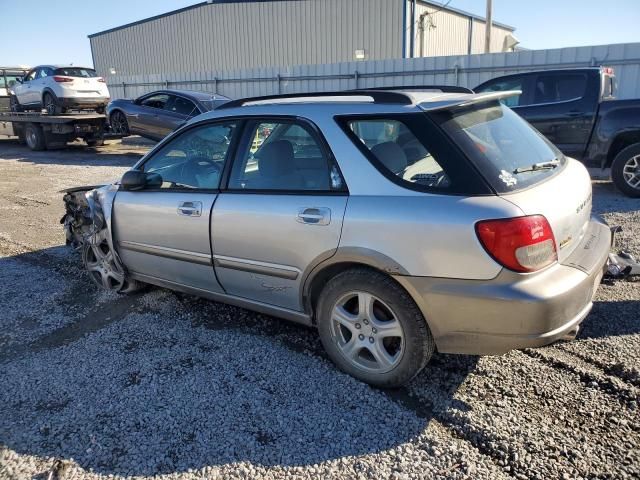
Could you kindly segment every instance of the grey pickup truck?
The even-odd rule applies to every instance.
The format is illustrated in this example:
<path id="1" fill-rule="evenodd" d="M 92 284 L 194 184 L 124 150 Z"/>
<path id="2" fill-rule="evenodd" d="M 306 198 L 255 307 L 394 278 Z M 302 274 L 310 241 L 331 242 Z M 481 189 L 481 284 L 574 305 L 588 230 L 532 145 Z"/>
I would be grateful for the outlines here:
<path id="1" fill-rule="evenodd" d="M 473 91 L 480 92 L 519 90 L 523 92 L 518 96 L 509 97 L 503 101 L 529 122 L 567 155 L 580 160 L 589 167 L 611 168 L 612 181 L 621 192 L 632 197 L 640 197 L 640 99 L 614 100 L 615 78 L 613 69 L 606 67 L 536 71 L 497 77 L 478 86 Z"/>

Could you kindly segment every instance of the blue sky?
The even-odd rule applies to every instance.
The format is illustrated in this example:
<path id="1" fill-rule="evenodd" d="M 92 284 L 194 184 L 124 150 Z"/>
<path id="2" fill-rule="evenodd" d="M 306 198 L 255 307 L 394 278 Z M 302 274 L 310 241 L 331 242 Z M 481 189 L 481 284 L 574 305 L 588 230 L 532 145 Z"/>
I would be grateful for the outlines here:
<path id="1" fill-rule="evenodd" d="M 26 1 L 0 0 L 3 45 L 0 63 L 7 65 L 53 63 L 73 63 L 77 65 L 88 65 L 92 63 L 88 35 L 96 32 L 197 3 L 198 0 L 32 0 Z M 522 46 L 533 49 L 629 42 L 640 42 L 640 0 L 494 0 L 494 20 L 517 27 L 515 34 Z M 485 0 L 452 0 L 450 6 L 484 16 Z"/>

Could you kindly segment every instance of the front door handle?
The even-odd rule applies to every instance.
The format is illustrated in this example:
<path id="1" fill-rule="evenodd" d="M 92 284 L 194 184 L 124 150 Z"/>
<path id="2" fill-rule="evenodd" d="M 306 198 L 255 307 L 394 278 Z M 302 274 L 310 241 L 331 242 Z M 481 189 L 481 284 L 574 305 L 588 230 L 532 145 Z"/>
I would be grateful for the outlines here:
<path id="1" fill-rule="evenodd" d="M 177 213 L 182 216 L 199 217 L 202 215 L 202 202 L 194 202 L 189 201 L 185 202 L 181 202 L 178 206 Z"/>
<path id="2" fill-rule="evenodd" d="M 298 222 L 311 225 L 326 225 L 330 224 L 331 218 L 331 212 L 329 208 L 323 207 L 306 207 L 298 209 L 297 220 Z"/>

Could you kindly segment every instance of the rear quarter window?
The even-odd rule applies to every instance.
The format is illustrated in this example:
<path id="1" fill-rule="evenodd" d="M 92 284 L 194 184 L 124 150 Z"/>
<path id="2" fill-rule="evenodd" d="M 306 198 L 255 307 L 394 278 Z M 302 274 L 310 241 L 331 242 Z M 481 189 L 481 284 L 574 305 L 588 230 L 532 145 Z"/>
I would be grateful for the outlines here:
<path id="1" fill-rule="evenodd" d="M 490 194 L 491 190 L 475 167 L 424 112 L 401 114 L 342 116 L 336 118 L 337 122 L 355 145 L 382 175 L 394 183 L 408 189 L 432 193 L 462 195 L 477 195 Z"/>

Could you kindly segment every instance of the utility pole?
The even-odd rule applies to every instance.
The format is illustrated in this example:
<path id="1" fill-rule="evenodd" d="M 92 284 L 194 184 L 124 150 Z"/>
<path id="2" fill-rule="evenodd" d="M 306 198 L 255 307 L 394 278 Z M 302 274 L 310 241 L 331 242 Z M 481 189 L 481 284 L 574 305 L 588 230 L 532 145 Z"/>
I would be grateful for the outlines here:
<path id="1" fill-rule="evenodd" d="M 484 53 L 490 53 L 491 36 L 492 26 L 492 0 L 486 0 L 486 12 L 485 35 L 485 46 Z"/>

